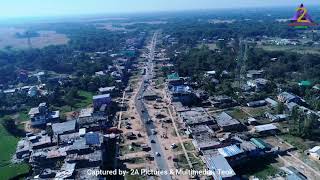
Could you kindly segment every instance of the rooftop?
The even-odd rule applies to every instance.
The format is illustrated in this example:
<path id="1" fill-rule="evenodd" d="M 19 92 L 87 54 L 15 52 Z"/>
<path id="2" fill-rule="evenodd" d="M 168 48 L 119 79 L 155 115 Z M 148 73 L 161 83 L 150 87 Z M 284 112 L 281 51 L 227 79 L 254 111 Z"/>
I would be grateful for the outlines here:
<path id="1" fill-rule="evenodd" d="M 228 177 L 232 177 L 236 175 L 234 171 L 229 164 L 225 158 L 221 155 L 204 155 L 204 160 L 209 170 L 216 172 L 217 179 L 228 178 Z M 218 173 L 219 171 L 222 172 L 229 172 L 227 173 Z"/>
<path id="2" fill-rule="evenodd" d="M 66 132 L 74 131 L 76 127 L 76 120 L 72 120 L 70 121 L 65 122 L 61 123 L 58 123 L 52 124 L 52 131 L 53 129 L 54 134 L 62 134 Z"/>
<path id="3" fill-rule="evenodd" d="M 94 101 L 96 99 L 109 98 L 110 96 L 110 94 L 101 94 L 103 95 L 99 95 L 93 96 Z"/>
<path id="4" fill-rule="evenodd" d="M 90 117 L 92 114 L 94 110 L 93 108 L 84 108 L 86 109 L 81 109 L 79 114 L 79 118 L 86 117 Z"/>
<path id="5" fill-rule="evenodd" d="M 222 127 L 233 125 L 239 124 L 241 123 L 237 120 L 233 118 L 228 114 L 225 112 L 223 112 L 217 116 L 217 119 L 216 119 L 219 126 Z"/>
<path id="6" fill-rule="evenodd" d="M 237 146 L 235 145 L 230 145 L 232 146 L 222 147 L 224 148 L 219 148 L 218 151 L 223 157 L 229 157 L 237 155 L 243 153 L 244 151 Z"/>
<path id="7" fill-rule="evenodd" d="M 260 132 L 272 130 L 277 130 L 278 128 L 273 124 L 267 124 L 263 125 L 255 126 L 255 128 L 256 132 Z"/>

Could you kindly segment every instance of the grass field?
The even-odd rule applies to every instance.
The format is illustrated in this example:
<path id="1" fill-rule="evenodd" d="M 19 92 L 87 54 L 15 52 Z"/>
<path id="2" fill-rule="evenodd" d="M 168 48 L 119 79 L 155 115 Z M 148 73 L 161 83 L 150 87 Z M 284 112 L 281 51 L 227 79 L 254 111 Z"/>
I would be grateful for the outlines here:
<path id="1" fill-rule="evenodd" d="M 58 110 L 63 114 L 67 112 L 78 110 L 88 107 L 91 103 L 92 105 L 92 99 L 93 93 L 85 91 L 78 91 L 78 93 L 79 97 L 76 100 L 76 102 L 73 107 L 69 106 L 70 105 L 65 105 L 58 107 L 53 107 Z"/>
<path id="2" fill-rule="evenodd" d="M 93 93 L 85 91 L 78 91 L 79 99 L 77 99 L 77 103 L 74 106 L 74 107 L 79 108 L 84 108 L 91 104 L 92 103 L 92 99 Z"/>
<path id="3" fill-rule="evenodd" d="M 285 46 L 269 45 L 263 45 L 259 47 L 267 51 L 285 51 L 296 52 L 302 54 L 320 54 L 320 52 L 319 48 L 311 47 L 295 46 Z"/>
<path id="4" fill-rule="evenodd" d="M 284 135 L 279 136 L 285 141 L 294 146 L 301 151 L 304 151 L 312 147 L 308 145 L 305 140 L 299 137 L 293 136 L 289 134 L 286 134 Z"/>
<path id="5" fill-rule="evenodd" d="M 230 116 L 231 116 L 236 119 L 239 120 L 244 123 L 249 116 L 244 112 L 240 109 L 239 108 L 235 108 L 235 109 L 229 112 L 228 112 Z"/>
<path id="6" fill-rule="evenodd" d="M 29 171 L 29 167 L 25 164 L 11 164 L 11 158 L 13 154 L 14 154 L 16 149 L 16 145 L 19 140 L 19 138 L 15 137 L 8 133 L 1 123 L 0 124 L 0 143 L 1 141 L 0 150 L 0 179 L 8 179 L 13 177 L 17 175 L 26 173 Z M 2 120 L 2 118 L 0 118 L 0 123 Z"/>

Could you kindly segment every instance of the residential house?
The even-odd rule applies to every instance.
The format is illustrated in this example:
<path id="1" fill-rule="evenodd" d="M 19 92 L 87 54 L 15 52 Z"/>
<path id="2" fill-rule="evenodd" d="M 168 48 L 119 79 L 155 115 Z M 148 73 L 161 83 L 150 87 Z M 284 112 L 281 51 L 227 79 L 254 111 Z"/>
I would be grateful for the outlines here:
<path id="1" fill-rule="evenodd" d="M 220 128 L 224 131 L 237 131 L 242 130 L 242 126 L 240 122 L 232 117 L 228 114 L 225 112 L 223 112 L 219 114 L 216 118 L 217 123 Z"/>
<path id="2" fill-rule="evenodd" d="M 46 103 L 40 103 L 38 107 L 32 108 L 30 110 L 28 114 L 31 120 L 31 125 L 34 126 L 41 126 L 46 125 L 46 123 L 53 121 L 58 120 L 59 116 L 59 111 L 52 111 L 54 112 L 49 111 L 48 107 Z"/>
<path id="3" fill-rule="evenodd" d="M 93 106 L 95 110 L 99 110 L 102 106 L 103 105 L 109 106 L 111 103 L 111 98 L 110 94 L 101 94 L 103 95 L 99 95 L 93 96 Z"/>

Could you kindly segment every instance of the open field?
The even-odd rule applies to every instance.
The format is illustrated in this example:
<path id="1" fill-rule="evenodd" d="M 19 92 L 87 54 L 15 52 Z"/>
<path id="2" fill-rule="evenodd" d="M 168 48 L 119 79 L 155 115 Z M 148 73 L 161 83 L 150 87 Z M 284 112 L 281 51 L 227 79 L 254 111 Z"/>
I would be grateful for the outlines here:
<path id="1" fill-rule="evenodd" d="M 3 49 L 9 47 L 16 49 L 22 49 L 29 48 L 28 42 L 28 38 L 18 38 L 15 33 L 24 33 L 25 29 L 16 28 L 10 27 L 12 28 L 0 28 L 0 49 Z M 39 35 L 38 37 L 34 37 L 30 38 L 31 46 L 33 48 L 42 48 L 51 45 L 58 45 L 67 44 L 69 40 L 66 35 L 62 34 L 59 34 L 53 31 L 38 31 Z"/>
<path id="2" fill-rule="evenodd" d="M 259 47 L 267 51 L 285 51 L 296 52 L 302 54 L 320 54 L 320 52 L 319 48 L 314 47 L 310 47 L 294 46 L 285 46 L 269 45 L 261 45 Z"/>
<path id="3" fill-rule="evenodd" d="M 29 167 L 25 164 L 12 164 L 10 160 L 16 149 L 16 145 L 20 138 L 16 137 L 15 137 L 8 133 L 1 123 L 2 119 L 1 117 L 0 119 L 0 143 L 1 141 L 0 150 L 0 171 L 1 179 L 8 179 L 18 175 L 21 174 L 27 173 L 29 171 Z"/>

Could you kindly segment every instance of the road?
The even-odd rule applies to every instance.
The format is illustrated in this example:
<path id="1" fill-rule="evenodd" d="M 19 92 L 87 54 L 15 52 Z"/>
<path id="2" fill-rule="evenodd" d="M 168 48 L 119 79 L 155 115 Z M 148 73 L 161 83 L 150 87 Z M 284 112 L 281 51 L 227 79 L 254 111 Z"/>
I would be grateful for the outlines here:
<path id="1" fill-rule="evenodd" d="M 156 129 L 156 127 L 152 122 L 148 123 L 147 122 L 150 118 L 149 114 L 145 105 L 143 99 L 144 90 L 148 87 L 149 83 L 149 81 L 153 76 L 153 65 L 152 61 L 154 60 L 154 54 L 157 38 L 157 32 L 154 34 L 151 42 L 149 55 L 147 65 L 147 69 L 146 73 L 143 77 L 142 81 L 135 99 L 135 103 L 136 109 L 138 112 L 141 120 L 146 130 L 149 142 L 154 139 L 155 143 L 151 143 L 151 149 L 154 155 L 156 163 L 159 169 L 160 170 L 170 172 L 168 166 L 166 159 L 161 156 L 156 156 L 156 152 L 160 153 L 160 155 L 164 155 L 161 145 L 160 141 L 157 136 L 153 134 L 152 129 Z M 171 180 L 171 176 L 168 174 L 169 175 L 164 175 L 160 176 L 162 180 Z"/>

